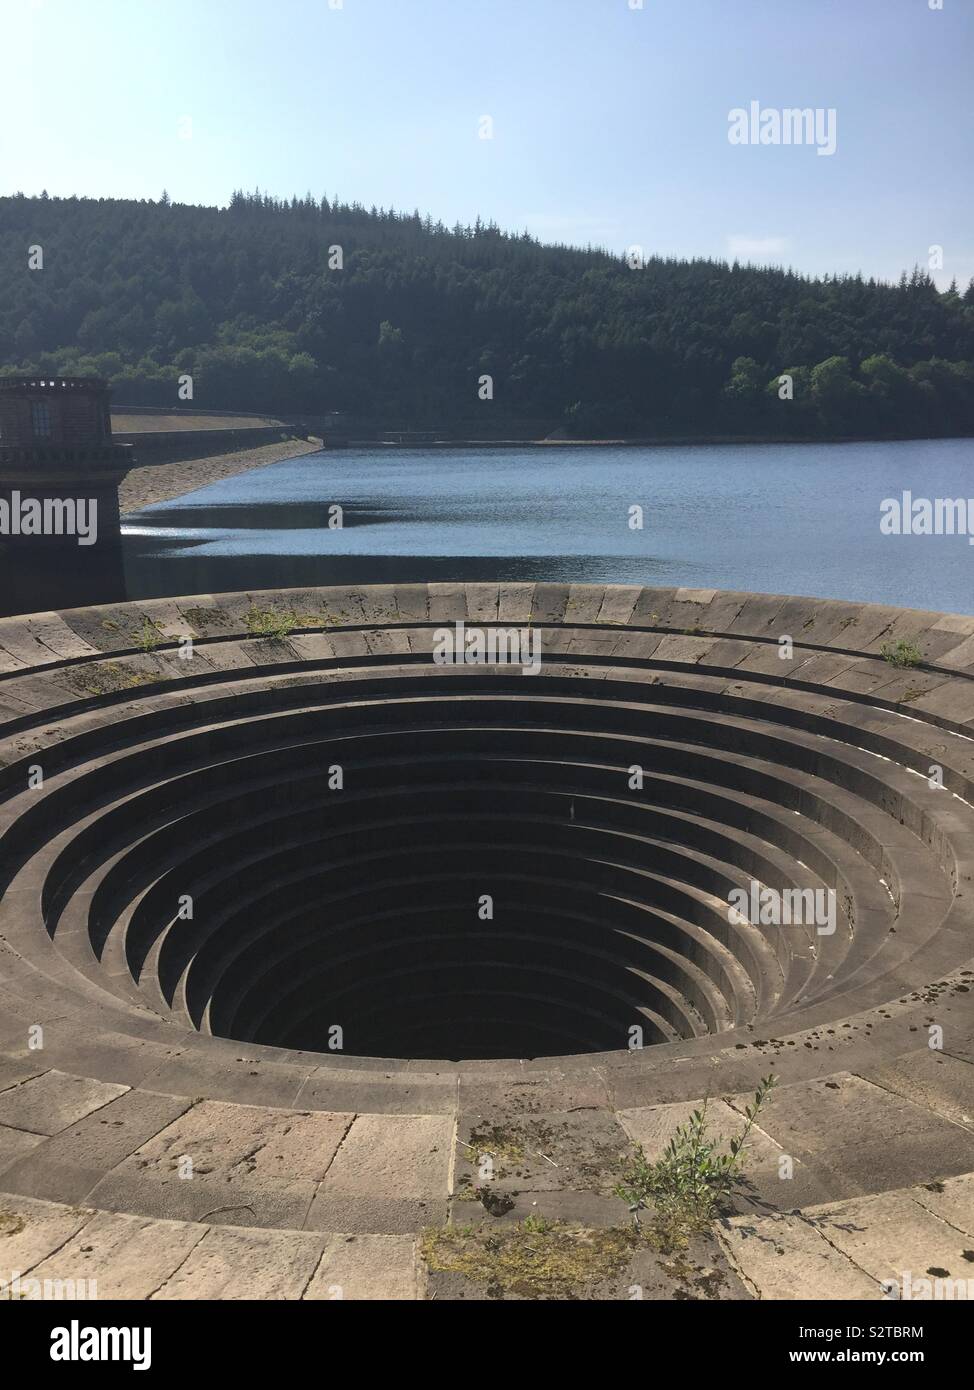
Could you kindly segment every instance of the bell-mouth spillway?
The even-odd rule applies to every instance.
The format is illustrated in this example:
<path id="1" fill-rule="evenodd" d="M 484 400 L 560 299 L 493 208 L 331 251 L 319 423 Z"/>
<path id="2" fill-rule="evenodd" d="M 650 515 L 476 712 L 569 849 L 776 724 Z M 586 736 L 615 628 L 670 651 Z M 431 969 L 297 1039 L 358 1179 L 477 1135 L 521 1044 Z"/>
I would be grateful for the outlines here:
<path id="1" fill-rule="evenodd" d="M 186 1031 L 281 1049 L 403 1060 L 567 1057 L 777 1036 L 896 999 L 967 961 L 969 949 L 974 620 L 861 605 L 712 592 L 603 586 L 429 584 L 160 600 L 2 622 L 5 950 L 85 999 L 104 1026 L 136 1013 Z M 540 659 L 438 660 L 438 642 L 456 624 L 529 644 Z M 897 639 L 922 652 L 922 664 L 893 664 Z M 731 902 L 762 903 L 767 912 L 733 912 Z M 819 909 L 792 921 L 788 903 Z"/>
<path id="2" fill-rule="evenodd" d="M 202 1242 L 197 1287 L 213 1288 L 207 1250 L 261 1278 L 268 1239 L 279 1240 L 268 1296 L 302 1296 L 294 1251 L 335 1270 L 359 1247 L 372 1298 L 393 1255 L 403 1288 L 415 1288 L 415 1234 L 451 1216 L 468 1220 L 483 1129 L 520 1133 L 538 1172 L 509 1176 L 514 1215 L 625 1223 L 612 1166 L 630 1143 L 654 1145 L 708 1097 L 729 1126 L 769 1072 L 777 1079 L 756 1134 L 755 1196 L 766 1213 L 907 1188 L 958 1211 L 974 1174 L 974 617 L 771 595 L 621 586 L 516 583 L 381 585 L 190 596 L 0 619 L 0 1204 L 31 1230 L 85 1230 L 79 1256 L 111 1280 L 116 1240 Z M 743 1214 L 733 1247 L 759 1287 L 769 1276 Z M 810 1235 L 761 1216 L 798 1271 Z M 444 660 L 461 633 L 514 660 Z M 845 1264 L 824 1289 L 872 1290 Z M 822 1260 L 835 1261 L 842 1221 L 817 1240 Z M 152 1255 L 139 1254 L 146 1289 L 158 1286 Z M 179 1181 L 181 1156 L 193 1159 L 194 1182 Z"/>

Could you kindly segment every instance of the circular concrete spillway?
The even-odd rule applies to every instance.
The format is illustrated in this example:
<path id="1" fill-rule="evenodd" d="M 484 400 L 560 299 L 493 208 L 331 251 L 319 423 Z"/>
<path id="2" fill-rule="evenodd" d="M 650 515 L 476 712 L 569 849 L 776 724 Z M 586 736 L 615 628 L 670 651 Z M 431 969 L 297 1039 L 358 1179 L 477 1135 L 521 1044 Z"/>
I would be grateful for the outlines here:
<path id="1" fill-rule="evenodd" d="M 875 1007 L 922 1013 L 923 990 L 949 976 L 967 992 L 972 928 L 974 619 L 850 604 L 718 592 L 601 586 L 433 584 L 162 600 L 0 622 L 5 958 L 25 987 L 55 988 L 84 1027 L 145 1033 L 146 1023 L 215 1047 L 217 1038 L 328 1057 L 470 1061 L 495 1058 L 690 1057 L 774 1037 L 785 1050 L 808 1027 L 834 1034 L 850 1016 Z M 504 663 L 441 664 L 437 644 L 457 621 L 473 631 L 516 630 L 542 658 L 537 673 Z M 900 638 L 922 651 L 922 665 L 899 667 L 888 659 Z M 812 909 L 796 921 L 774 911 L 774 896 Z M 762 889 L 772 890 L 768 912 L 728 910 L 734 900 L 760 906 Z"/>
<path id="2" fill-rule="evenodd" d="M 0 619 L 0 1242 L 12 1267 L 43 1277 L 96 1277 L 99 1296 L 279 1298 L 493 1296 L 477 1278 L 461 1291 L 434 1252 L 458 1230 L 480 1229 L 481 1257 L 539 1221 L 615 1236 L 633 1225 L 618 1179 L 638 1144 L 651 1162 L 708 1098 L 708 1131 L 729 1143 L 764 1077 L 776 1080 L 746 1143 L 746 1184 L 698 1260 L 665 1263 L 643 1246 L 604 1296 L 747 1297 L 878 1298 L 890 1270 L 966 1271 L 974 1221 L 974 617 L 742 593 L 532 583 L 385 586 L 174 598 Z M 529 665 L 442 664 L 443 642 L 462 622 L 475 634 L 522 633 Z M 789 921 L 748 896 L 758 891 L 816 909 Z M 497 1164 L 484 1195 L 484 1153 Z"/>

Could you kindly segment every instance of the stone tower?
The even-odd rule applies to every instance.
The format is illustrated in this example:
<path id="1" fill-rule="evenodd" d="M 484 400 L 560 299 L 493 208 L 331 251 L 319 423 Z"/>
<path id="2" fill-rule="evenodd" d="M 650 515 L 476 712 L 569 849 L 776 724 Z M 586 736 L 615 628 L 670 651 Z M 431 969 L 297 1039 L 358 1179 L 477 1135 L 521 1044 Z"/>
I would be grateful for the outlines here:
<path id="1" fill-rule="evenodd" d="M 26 613 L 117 600 L 125 597 L 119 516 L 119 483 L 133 463 L 130 447 L 112 443 L 107 381 L 91 378 L 28 378 L 0 378 L 0 614 Z"/>

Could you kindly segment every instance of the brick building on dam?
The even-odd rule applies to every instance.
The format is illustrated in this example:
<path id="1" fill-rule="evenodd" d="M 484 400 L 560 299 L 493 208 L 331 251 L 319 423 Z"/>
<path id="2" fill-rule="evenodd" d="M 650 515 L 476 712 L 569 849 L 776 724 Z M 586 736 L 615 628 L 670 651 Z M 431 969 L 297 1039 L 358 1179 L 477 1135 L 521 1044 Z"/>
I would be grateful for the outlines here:
<path id="1" fill-rule="evenodd" d="M 132 464 L 130 448 L 113 443 L 107 382 L 88 378 L 2 378 L 0 386 L 0 613 L 34 611 L 55 605 L 100 602 L 124 597 L 118 486 Z"/>

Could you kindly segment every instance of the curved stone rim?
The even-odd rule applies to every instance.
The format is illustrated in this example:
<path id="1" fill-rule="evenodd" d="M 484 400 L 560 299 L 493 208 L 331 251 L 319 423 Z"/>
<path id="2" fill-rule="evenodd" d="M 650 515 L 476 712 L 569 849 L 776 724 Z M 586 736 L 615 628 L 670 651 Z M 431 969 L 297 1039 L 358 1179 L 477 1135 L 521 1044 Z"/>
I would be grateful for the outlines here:
<path id="1" fill-rule="evenodd" d="M 866 727 L 891 712 L 908 723 L 932 758 L 945 733 L 962 741 L 974 733 L 974 617 L 835 601 L 705 590 L 527 583 L 398 585 L 273 590 L 142 601 L 0 620 L 0 704 L 9 740 L 38 752 L 44 741 L 27 731 L 69 716 L 97 725 L 105 710 L 117 716 L 148 701 L 164 706 L 204 697 L 206 688 L 232 678 L 240 687 L 328 666 L 340 676 L 357 657 L 380 665 L 410 631 L 426 631 L 461 618 L 470 623 L 536 624 L 554 638 L 567 627 L 597 636 L 617 654 L 624 640 L 630 664 L 616 669 L 615 678 L 640 681 L 667 673 L 718 673 L 729 695 L 806 706 L 833 697 L 861 709 Z M 593 1068 L 644 1094 L 696 1094 L 705 1071 L 747 1086 L 773 1056 L 794 1073 L 813 1073 L 782 1055 L 783 1049 L 719 1034 L 654 1046 L 640 1053 L 589 1053 L 565 1057 L 456 1063 L 328 1056 L 174 1033 L 137 1010 L 123 1023 L 100 1010 L 98 999 L 78 1000 L 64 1011 L 78 1029 L 192 1049 L 204 1070 L 211 1059 L 216 1080 L 241 1049 L 264 1063 L 306 1074 L 308 1064 L 337 1081 L 381 1072 L 407 1089 L 422 1074 L 438 1091 L 452 1077 L 591 1074 Z M 914 1044 L 907 1031 L 929 1006 L 908 996 L 903 1000 L 861 1000 L 852 1032 L 872 1035 L 862 1046 L 902 1051 Z M 327 611 L 328 621 L 297 624 L 283 642 L 254 636 L 245 615 L 260 607 Z M 880 656 L 882 644 L 901 637 L 919 643 L 926 660 L 917 670 L 898 671 Z M 181 635 L 192 636 L 209 669 L 200 681 L 190 679 L 176 652 Z M 152 651 L 141 651 L 132 636 L 147 619 L 162 636 Z M 800 1055 L 817 1031 L 814 1011 L 791 1040 Z M 92 1074 L 111 1075 L 113 1041 L 106 1041 Z M 784 634 L 793 637 L 795 660 L 780 662 L 777 642 Z M 7 949 L 0 959 L 10 967 L 11 931 L 5 930 Z M 959 774 L 971 773 L 974 758 L 961 759 Z M 936 970 L 928 984 L 942 986 L 948 977 Z M 845 1044 L 837 1055 L 848 1061 L 854 1050 Z M 233 1087 L 235 1100 L 246 1095 L 246 1084 Z M 595 653 L 587 654 L 587 671 L 592 675 Z M 23 984 L 32 972 L 14 971 Z"/>

